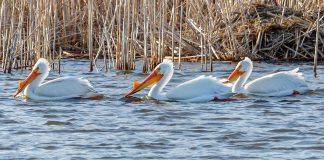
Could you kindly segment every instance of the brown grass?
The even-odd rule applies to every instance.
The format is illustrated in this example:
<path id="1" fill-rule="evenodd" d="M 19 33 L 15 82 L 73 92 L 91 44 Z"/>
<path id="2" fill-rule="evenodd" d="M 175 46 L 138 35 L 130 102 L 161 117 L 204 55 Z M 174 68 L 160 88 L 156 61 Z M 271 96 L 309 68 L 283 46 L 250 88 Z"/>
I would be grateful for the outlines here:
<path id="1" fill-rule="evenodd" d="M 177 61 L 177 66 L 181 68 L 181 60 L 201 61 L 203 69 L 212 70 L 212 60 L 238 60 L 243 56 L 248 56 L 253 59 L 262 60 L 268 59 L 275 60 L 308 60 L 313 59 L 316 64 L 318 59 L 324 59 L 324 20 L 323 16 L 324 10 L 324 2 L 320 0 L 225 0 L 218 1 L 206 0 L 71 0 L 0 0 L 0 65 L 3 72 L 10 73 L 13 69 L 30 68 L 38 58 L 43 57 L 56 63 L 60 57 L 60 48 L 62 48 L 62 57 L 85 57 L 90 59 L 89 70 L 92 71 L 97 59 L 104 58 L 106 72 L 111 67 L 124 70 L 131 70 L 135 68 L 134 60 L 140 58 L 144 59 L 143 71 L 145 72 L 159 63 L 166 57 L 170 56 L 172 60 Z"/>

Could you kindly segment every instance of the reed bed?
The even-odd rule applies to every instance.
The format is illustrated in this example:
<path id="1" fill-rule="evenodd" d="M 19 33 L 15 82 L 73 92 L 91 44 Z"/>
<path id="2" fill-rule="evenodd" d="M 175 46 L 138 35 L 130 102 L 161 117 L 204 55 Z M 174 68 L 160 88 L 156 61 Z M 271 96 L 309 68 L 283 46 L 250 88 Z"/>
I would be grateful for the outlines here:
<path id="1" fill-rule="evenodd" d="M 3 72 L 10 73 L 14 69 L 28 69 L 41 57 L 48 58 L 54 68 L 59 68 L 60 58 L 86 58 L 90 59 L 89 70 L 92 71 L 98 59 L 103 59 L 105 72 L 111 67 L 122 70 L 135 70 L 135 59 L 144 59 L 143 73 L 153 68 L 166 57 L 172 59 L 181 69 L 181 61 L 187 60 L 194 61 L 200 61 L 204 70 L 213 70 L 212 66 L 213 60 L 238 60 L 243 56 L 248 56 L 255 60 L 313 60 L 316 65 L 318 60 L 324 59 L 324 13 L 324 2 L 320 0 L 223 0 L 216 1 L 206 0 L 75 0 L 71 1 L 65 0 L 0 0 L 0 31 L 1 35 L 0 42 L 0 67 Z"/>

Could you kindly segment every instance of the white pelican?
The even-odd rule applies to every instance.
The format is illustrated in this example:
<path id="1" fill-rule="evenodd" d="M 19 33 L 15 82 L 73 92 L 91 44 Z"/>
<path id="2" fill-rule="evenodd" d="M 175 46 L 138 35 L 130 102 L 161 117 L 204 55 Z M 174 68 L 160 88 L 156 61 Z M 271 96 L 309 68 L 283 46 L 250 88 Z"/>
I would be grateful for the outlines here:
<path id="1" fill-rule="evenodd" d="M 46 82 L 41 84 L 48 75 L 50 70 L 48 61 L 42 58 L 37 61 L 32 71 L 29 75 L 25 80 L 19 82 L 19 86 L 17 90 L 14 94 L 14 98 L 15 97 L 24 90 L 24 94 L 25 98 L 29 98 L 35 100 L 59 100 L 71 98 L 91 98 L 95 97 L 100 96 L 94 89 L 87 79 L 76 78 L 66 77 L 60 78 Z"/>
<path id="2" fill-rule="evenodd" d="M 132 90 L 125 95 L 126 97 L 135 93 L 153 84 L 154 84 L 147 95 L 157 100 L 166 100 L 187 101 L 194 102 L 203 101 L 207 101 L 227 97 L 228 94 L 231 94 L 231 88 L 228 84 L 224 84 L 214 77 L 208 76 L 201 76 L 181 84 L 173 88 L 168 92 L 162 92 L 163 88 L 165 87 L 172 77 L 174 71 L 173 69 L 173 65 L 172 61 L 168 60 L 164 60 L 163 62 L 159 64 L 149 76 L 141 83 L 135 82 Z"/>
<path id="3" fill-rule="evenodd" d="M 228 82 L 235 82 L 232 88 L 232 93 L 245 93 L 258 95 L 263 96 L 285 96 L 295 94 L 302 94 L 309 90 L 310 90 L 307 85 L 303 77 L 302 73 L 300 73 L 298 68 L 290 71 L 284 71 L 271 74 L 258 78 L 246 84 L 248 78 L 251 74 L 253 68 L 253 64 L 251 60 L 246 56 L 245 59 L 239 62 L 234 70 L 228 78 Z"/>

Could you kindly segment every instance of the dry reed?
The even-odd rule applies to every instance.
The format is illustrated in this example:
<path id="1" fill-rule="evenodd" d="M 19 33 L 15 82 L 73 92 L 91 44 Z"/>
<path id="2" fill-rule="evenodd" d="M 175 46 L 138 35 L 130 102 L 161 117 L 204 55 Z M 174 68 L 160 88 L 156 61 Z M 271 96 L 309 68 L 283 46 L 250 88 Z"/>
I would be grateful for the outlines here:
<path id="1" fill-rule="evenodd" d="M 135 68 L 134 60 L 144 58 L 143 72 L 147 72 L 149 68 L 153 68 L 165 58 L 169 56 L 173 61 L 177 61 L 180 69 L 182 60 L 200 61 L 205 70 L 213 70 L 213 60 L 238 60 L 243 56 L 248 56 L 253 59 L 264 60 L 307 60 L 314 59 L 314 63 L 324 58 L 324 25 L 323 10 L 324 2 L 320 0 L 239 0 L 233 1 L 223 0 L 219 1 L 199 0 L 94 0 L 75 0 L 71 1 L 63 0 L 0 0 L 0 31 L 1 35 L 0 42 L 0 60 L 1 70 L 6 73 L 10 73 L 14 69 L 26 69 L 31 67 L 39 57 L 43 57 L 54 63 L 59 63 L 60 58 L 79 57 L 89 58 L 91 72 L 99 58 L 103 58 L 106 72 L 112 66 L 117 69 L 130 70 Z"/>

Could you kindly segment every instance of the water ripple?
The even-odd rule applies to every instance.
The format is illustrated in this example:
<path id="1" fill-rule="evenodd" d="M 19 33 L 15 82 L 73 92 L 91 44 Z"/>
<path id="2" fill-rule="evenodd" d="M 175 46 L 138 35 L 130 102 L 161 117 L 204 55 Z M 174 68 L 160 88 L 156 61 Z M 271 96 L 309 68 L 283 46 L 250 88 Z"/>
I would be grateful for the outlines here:
<path id="1" fill-rule="evenodd" d="M 145 96 L 148 90 L 141 91 L 133 97 L 123 98 L 124 94 L 132 87 L 132 81 L 144 79 L 147 74 L 143 74 L 138 70 L 127 73 L 120 71 L 111 71 L 107 73 L 88 73 L 88 60 L 77 61 L 63 60 L 62 75 L 58 75 L 57 71 L 51 72 L 49 80 L 62 76 L 80 76 L 90 80 L 97 90 L 105 95 L 104 99 L 97 101 L 78 99 L 40 102 L 31 100 L 26 101 L 12 98 L 12 94 L 17 87 L 18 80 L 24 79 L 28 72 L 24 71 L 10 75 L 0 74 L 0 127 L 0 159 L 250 159 L 323 159 L 324 141 L 324 93 L 322 89 L 316 93 L 287 97 L 263 97 L 236 95 L 228 100 L 204 103 L 162 102 L 156 101 Z M 311 87 L 318 87 L 324 89 L 324 67 L 319 65 L 319 79 L 313 79 L 310 73 L 312 69 L 311 64 L 293 64 L 289 65 L 279 64 L 256 63 L 251 79 L 270 73 L 276 70 L 289 70 L 299 66 Z M 235 66 L 231 63 L 216 62 L 216 72 L 211 73 L 199 72 L 200 64 L 191 64 L 183 63 L 183 70 L 175 70 L 175 75 L 166 88 L 166 90 L 180 83 L 203 74 L 221 77 L 226 77 Z M 103 63 L 96 63 L 100 67 Z"/>

